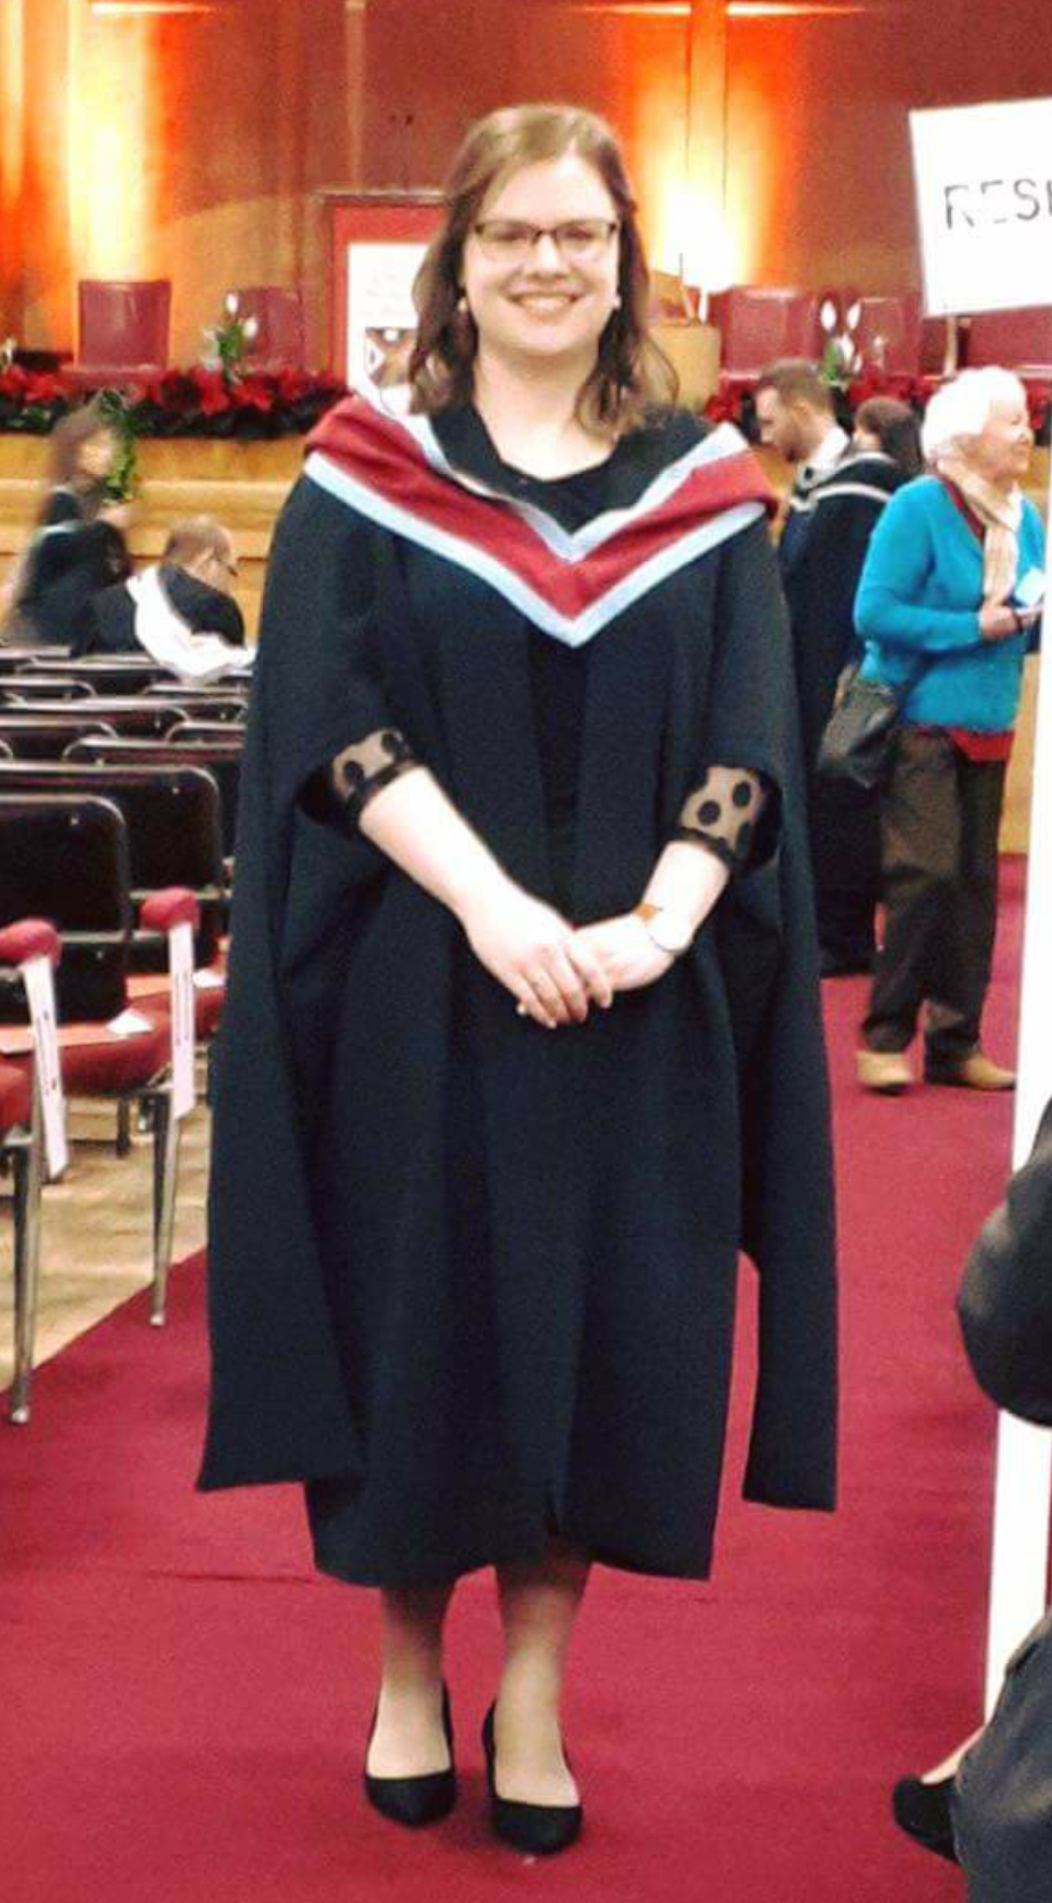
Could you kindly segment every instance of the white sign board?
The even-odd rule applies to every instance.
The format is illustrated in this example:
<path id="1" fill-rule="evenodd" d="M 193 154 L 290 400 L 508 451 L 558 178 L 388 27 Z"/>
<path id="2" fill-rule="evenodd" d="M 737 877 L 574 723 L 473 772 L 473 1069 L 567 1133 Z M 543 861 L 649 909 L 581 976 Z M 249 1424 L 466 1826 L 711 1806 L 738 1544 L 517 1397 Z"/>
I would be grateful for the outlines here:
<path id="1" fill-rule="evenodd" d="M 1052 99 L 1033 100 L 911 112 L 910 121 L 923 260 L 926 311 L 934 316 L 1052 305 Z"/>

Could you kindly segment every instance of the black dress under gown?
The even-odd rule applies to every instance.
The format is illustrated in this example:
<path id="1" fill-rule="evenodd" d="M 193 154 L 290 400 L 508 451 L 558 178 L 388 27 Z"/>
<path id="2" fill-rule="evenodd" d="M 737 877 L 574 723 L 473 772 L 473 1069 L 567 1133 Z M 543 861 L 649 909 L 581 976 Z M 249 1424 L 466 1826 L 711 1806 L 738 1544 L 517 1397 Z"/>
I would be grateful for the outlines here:
<path id="1" fill-rule="evenodd" d="M 384 526 L 311 478 L 313 463 L 287 506 L 272 559 L 246 753 L 230 993 L 219 1060 L 211 1191 L 213 1394 L 202 1486 L 303 1478 L 318 1567 L 353 1583 L 394 1586 L 437 1582 L 491 1563 L 538 1557 L 552 1528 L 610 1565 L 702 1578 L 710 1566 L 725 1426 L 740 1246 L 761 1265 L 760 1373 L 745 1491 L 768 1504 L 829 1508 L 833 1500 L 835 1387 L 832 1204 L 827 1102 L 787 646 L 775 566 L 759 511 L 695 560 L 681 561 L 578 647 L 556 642 L 467 562 Z M 629 910 L 713 762 L 761 777 L 770 799 L 750 854 L 691 948 L 661 980 L 552 1035 L 517 1017 L 513 999 L 480 967 L 453 916 L 391 864 L 320 789 L 341 744 L 377 730 L 404 737 L 516 879 L 579 923 Z M 606 465 L 550 484 L 503 466 L 474 411 L 434 420 L 434 438 L 498 514 L 505 495 L 571 533 L 636 503 L 701 437 L 692 420 L 677 417 L 622 439 Z"/>

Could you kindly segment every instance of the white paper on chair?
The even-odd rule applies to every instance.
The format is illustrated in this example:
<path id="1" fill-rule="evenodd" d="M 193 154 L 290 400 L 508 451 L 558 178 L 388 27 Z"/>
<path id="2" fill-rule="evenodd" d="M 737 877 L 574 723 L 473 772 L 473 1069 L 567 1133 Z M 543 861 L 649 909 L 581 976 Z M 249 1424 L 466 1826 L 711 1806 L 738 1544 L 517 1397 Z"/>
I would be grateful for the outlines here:
<path id="1" fill-rule="evenodd" d="M 151 1020 L 132 1008 L 127 1008 L 106 1024 L 106 1030 L 116 1037 L 132 1037 L 148 1032 L 154 1028 Z"/>
<path id="2" fill-rule="evenodd" d="M 195 1034 L 193 927 L 186 923 L 175 926 L 169 934 L 169 961 L 172 1001 L 172 1113 L 177 1120 L 186 1116 L 194 1107 L 196 1098 L 194 1064 Z"/>
<path id="3" fill-rule="evenodd" d="M 58 1049 L 54 1000 L 54 983 L 50 959 L 45 955 L 28 960 L 22 968 L 34 1037 L 37 1088 L 40 1094 L 47 1176 L 52 1179 L 62 1174 L 69 1161 L 65 1105 Z"/>

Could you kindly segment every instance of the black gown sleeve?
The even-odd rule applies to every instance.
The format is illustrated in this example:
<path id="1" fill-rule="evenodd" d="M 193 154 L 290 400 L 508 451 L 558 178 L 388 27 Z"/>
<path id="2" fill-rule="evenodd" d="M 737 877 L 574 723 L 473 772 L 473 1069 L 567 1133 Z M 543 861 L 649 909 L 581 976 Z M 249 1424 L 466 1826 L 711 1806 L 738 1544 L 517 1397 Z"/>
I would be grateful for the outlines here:
<path id="1" fill-rule="evenodd" d="M 707 697 L 702 759 L 748 764 L 769 790 L 750 865 L 731 884 L 713 919 L 738 1057 L 743 1166 L 742 1244 L 759 1273 L 758 1371 L 745 1484 L 746 1497 L 769 1505 L 830 1508 L 836 1496 L 836 1319 L 834 1194 L 829 1101 L 817 969 L 817 948 L 806 836 L 799 738 L 784 601 L 765 525 L 759 524 L 731 538 L 722 554 L 715 607 L 717 644 Z"/>
<path id="2" fill-rule="evenodd" d="M 766 803 L 766 790 L 761 776 L 747 768 L 714 764 L 707 768 L 703 780 L 690 793 L 680 812 L 673 836 L 675 840 L 698 844 L 715 855 L 732 874 L 748 864 L 757 827 Z"/>
<path id="3" fill-rule="evenodd" d="M 241 775 L 227 1002 L 213 1073 L 213 1146 L 210 1191 L 212 1377 L 208 1434 L 199 1484 L 206 1489 L 252 1479 L 283 1479 L 356 1470 L 361 1455 L 337 1357 L 313 1213 L 300 1050 L 289 1029 L 287 975 L 324 946 L 317 1045 L 325 1040 L 324 1005 L 347 954 L 340 924 L 353 912 L 355 896 L 385 876 L 390 863 L 358 830 L 349 836 L 339 814 L 314 815 L 304 793 L 350 740 L 394 725 L 373 625 L 377 575 L 373 535 L 361 519 L 305 478 L 293 489 L 275 533 L 262 609 Z"/>

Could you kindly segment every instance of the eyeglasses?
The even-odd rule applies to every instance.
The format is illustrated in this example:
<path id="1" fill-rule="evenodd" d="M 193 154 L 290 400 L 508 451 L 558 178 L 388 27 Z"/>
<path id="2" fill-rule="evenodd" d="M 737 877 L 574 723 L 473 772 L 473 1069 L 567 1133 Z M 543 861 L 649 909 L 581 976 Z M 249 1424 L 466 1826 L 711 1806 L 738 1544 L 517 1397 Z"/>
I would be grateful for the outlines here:
<path id="1" fill-rule="evenodd" d="M 619 220 L 577 219 L 550 226 L 540 226 L 525 221 L 504 219 L 488 219 L 475 224 L 474 231 L 484 255 L 494 262 L 520 262 L 528 257 L 541 237 L 549 236 L 563 260 L 583 263 L 597 257 L 606 249 L 619 226 Z"/>

